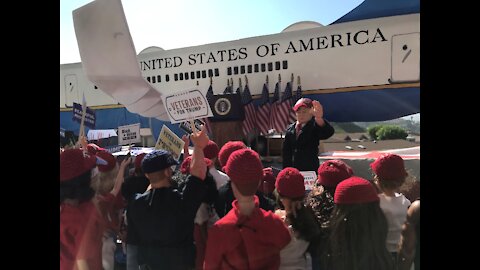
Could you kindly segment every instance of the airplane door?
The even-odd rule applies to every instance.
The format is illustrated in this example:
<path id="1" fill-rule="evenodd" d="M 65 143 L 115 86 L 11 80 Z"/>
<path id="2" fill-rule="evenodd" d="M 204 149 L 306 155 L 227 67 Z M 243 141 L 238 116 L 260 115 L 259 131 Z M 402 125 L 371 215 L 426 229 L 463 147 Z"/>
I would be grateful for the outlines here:
<path id="1" fill-rule="evenodd" d="M 407 82 L 418 82 L 420 79 L 420 33 L 415 33 L 396 35 L 392 36 L 392 49 L 391 54 L 392 62 L 390 83 Z"/>
<path id="2" fill-rule="evenodd" d="M 70 75 L 65 75 L 64 79 L 65 87 L 64 85 L 65 93 L 65 102 L 66 102 L 65 106 L 68 107 L 72 107 L 74 102 L 78 103 L 79 99 L 79 94 L 77 78 L 75 74 L 68 74 Z"/>

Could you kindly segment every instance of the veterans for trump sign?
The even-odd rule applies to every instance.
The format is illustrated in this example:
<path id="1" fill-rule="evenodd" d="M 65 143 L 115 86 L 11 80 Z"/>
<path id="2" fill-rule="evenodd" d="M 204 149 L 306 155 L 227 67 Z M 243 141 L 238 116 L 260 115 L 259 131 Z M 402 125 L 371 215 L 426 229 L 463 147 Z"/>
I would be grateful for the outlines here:
<path id="1" fill-rule="evenodd" d="M 163 102 L 166 108 L 166 110 L 172 124 L 181 122 L 193 119 L 201 118 L 213 116 L 211 109 L 207 100 L 204 93 L 199 90 L 188 90 L 188 91 L 172 95 L 166 96 L 162 96 Z"/>
<path id="2" fill-rule="evenodd" d="M 308 190 L 312 190 L 316 180 L 317 180 L 317 175 L 315 171 L 300 171 L 304 178 L 305 189 Z"/>
<path id="3" fill-rule="evenodd" d="M 160 132 L 157 142 L 155 146 L 155 149 L 162 149 L 171 152 L 175 159 L 178 160 L 179 157 L 182 150 L 184 146 L 185 142 L 180 138 L 165 125 L 164 124 Z"/>
<path id="4" fill-rule="evenodd" d="M 140 131 L 140 123 L 136 123 L 138 124 L 127 125 L 118 127 L 118 141 L 120 145 L 124 145 L 134 143 L 141 142 Z"/>

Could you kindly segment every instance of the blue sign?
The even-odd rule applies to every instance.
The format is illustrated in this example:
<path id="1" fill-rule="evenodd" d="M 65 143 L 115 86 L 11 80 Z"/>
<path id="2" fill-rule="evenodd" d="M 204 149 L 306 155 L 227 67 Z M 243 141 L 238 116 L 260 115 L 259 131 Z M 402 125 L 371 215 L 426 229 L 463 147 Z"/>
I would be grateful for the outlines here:
<path id="1" fill-rule="evenodd" d="M 89 127 L 93 129 L 94 127 L 95 129 L 95 111 L 91 110 L 87 105 L 84 123 L 84 125 Z M 81 123 L 82 115 L 82 105 L 77 103 L 73 103 L 73 116 L 72 120 L 76 121 L 80 123 Z"/>

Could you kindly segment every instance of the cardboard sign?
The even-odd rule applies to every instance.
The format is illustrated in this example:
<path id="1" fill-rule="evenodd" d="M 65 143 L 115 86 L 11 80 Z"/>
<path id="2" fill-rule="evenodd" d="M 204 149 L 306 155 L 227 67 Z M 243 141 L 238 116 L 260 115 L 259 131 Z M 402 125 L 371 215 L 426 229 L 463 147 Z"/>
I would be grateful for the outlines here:
<path id="1" fill-rule="evenodd" d="M 124 145 L 141 142 L 140 131 L 140 123 L 136 123 L 136 124 L 121 126 L 118 127 L 118 142 L 120 145 Z"/>
<path id="2" fill-rule="evenodd" d="M 304 182 L 306 191 L 307 190 L 312 190 L 315 182 L 317 179 L 317 175 L 315 171 L 300 171 L 300 172 L 304 177 Z"/>
<path id="3" fill-rule="evenodd" d="M 155 149 L 162 149 L 171 152 L 174 157 L 177 161 L 180 155 L 180 154 L 183 149 L 185 142 L 180 138 L 165 125 L 164 124 L 160 132 L 157 142 L 155 146 Z"/>
<path id="4" fill-rule="evenodd" d="M 191 127 L 190 121 L 186 121 L 179 124 L 179 127 L 188 134 L 194 133 Z M 194 122 L 194 124 L 197 130 L 201 130 L 201 126 L 204 125 L 205 125 L 205 123 L 199 119 L 195 119 Z"/>
<path id="5" fill-rule="evenodd" d="M 191 119 L 195 119 L 213 116 L 211 109 L 207 100 L 204 93 L 199 90 L 189 90 L 185 92 L 167 96 L 162 96 L 162 99 L 169 117 L 172 124 L 181 122 L 186 121 Z"/>

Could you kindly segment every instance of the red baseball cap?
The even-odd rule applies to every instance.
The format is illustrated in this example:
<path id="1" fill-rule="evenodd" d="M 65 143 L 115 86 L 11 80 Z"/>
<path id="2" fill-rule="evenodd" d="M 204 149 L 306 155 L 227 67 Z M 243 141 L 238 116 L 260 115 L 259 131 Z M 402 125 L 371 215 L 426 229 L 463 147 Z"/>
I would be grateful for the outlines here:
<path id="1" fill-rule="evenodd" d="M 308 98 L 300 98 L 296 103 L 293 108 L 293 109 L 295 112 L 300 108 L 302 107 L 311 108 L 313 107 L 312 100 Z"/>

